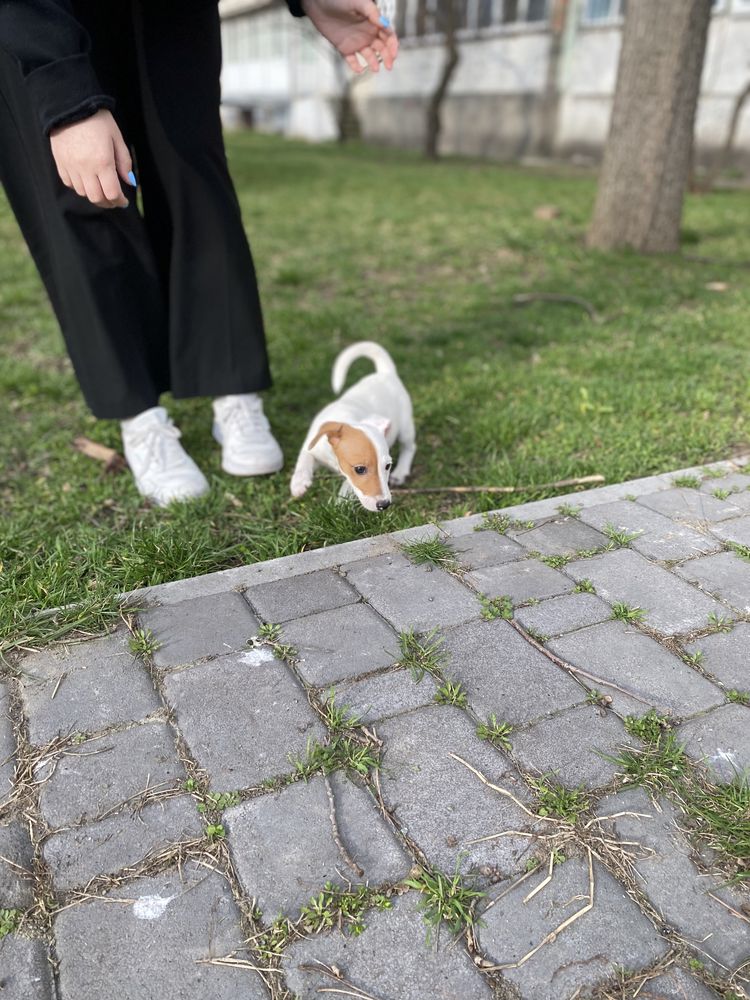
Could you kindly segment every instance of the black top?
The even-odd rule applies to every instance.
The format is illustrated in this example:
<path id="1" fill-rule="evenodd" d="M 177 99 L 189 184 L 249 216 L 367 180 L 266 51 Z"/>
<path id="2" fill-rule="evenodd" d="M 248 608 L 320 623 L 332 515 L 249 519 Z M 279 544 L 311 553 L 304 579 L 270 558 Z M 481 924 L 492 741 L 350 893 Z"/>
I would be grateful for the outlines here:
<path id="1" fill-rule="evenodd" d="M 16 60 L 27 86 L 42 129 L 46 133 L 56 126 L 85 118 L 102 108 L 113 109 L 115 102 L 112 96 L 104 92 L 98 81 L 89 58 L 90 40 L 85 30 L 75 17 L 70 0 L 0 0 L 0 47 Z M 305 16 L 300 0 L 286 0 L 290 12 L 297 17 Z M 181 0 L 180 6 L 184 14 L 191 0 Z M 101 2 L 122 2 L 122 0 L 101 0 Z"/>

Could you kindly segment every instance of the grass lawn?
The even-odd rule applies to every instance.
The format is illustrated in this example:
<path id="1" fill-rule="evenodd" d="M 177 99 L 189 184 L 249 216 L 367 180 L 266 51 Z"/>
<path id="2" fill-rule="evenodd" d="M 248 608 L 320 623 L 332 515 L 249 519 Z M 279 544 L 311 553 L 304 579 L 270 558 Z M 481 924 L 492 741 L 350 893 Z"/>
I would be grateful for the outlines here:
<path id="1" fill-rule="evenodd" d="M 323 476 L 301 502 L 289 500 L 288 477 L 311 414 L 330 397 L 330 366 L 337 351 L 355 339 L 374 338 L 389 348 L 414 399 L 419 441 L 411 485 L 537 483 L 600 472 L 611 482 L 729 456 L 749 440 L 748 360 L 750 192 L 691 196 L 685 211 L 685 253 L 712 259 L 710 264 L 677 256 L 655 258 L 589 252 L 582 241 L 596 191 L 593 178 L 461 161 L 429 165 L 408 154 L 359 148 L 314 147 L 246 133 L 229 137 L 229 155 L 259 273 L 276 381 L 265 405 L 287 456 L 287 470 L 271 479 L 240 480 L 221 473 L 206 400 L 176 402 L 171 408 L 188 448 L 212 481 L 210 497 L 175 511 L 154 510 L 140 500 L 127 475 L 105 476 L 97 464 L 73 451 L 72 438 L 81 433 L 119 448 L 118 425 L 92 419 L 82 402 L 42 288 L 5 202 L 0 202 L 0 651 L 61 637 L 74 628 L 96 629 L 116 613 L 113 597 L 117 592 L 500 505 L 500 498 L 400 497 L 383 516 L 332 503 L 338 483 Z M 591 301 L 601 319 L 595 323 L 575 305 L 540 302 L 521 308 L 512 305 L 513 294 L 532 291 L 573 294 Z M 38 617 L 38 610 L 83 601 L 77 608 L 57 617 Z M 533 214 L 542 202 L 559 206 L 559 217 L 545 222 Z M 510 504 L 545 494 L 530 492 L 505 499 Z M 708 289 L 711 282 L 726 282 L 725 290 Z M 360 361 L 352 374 L 368 371 Z"/>

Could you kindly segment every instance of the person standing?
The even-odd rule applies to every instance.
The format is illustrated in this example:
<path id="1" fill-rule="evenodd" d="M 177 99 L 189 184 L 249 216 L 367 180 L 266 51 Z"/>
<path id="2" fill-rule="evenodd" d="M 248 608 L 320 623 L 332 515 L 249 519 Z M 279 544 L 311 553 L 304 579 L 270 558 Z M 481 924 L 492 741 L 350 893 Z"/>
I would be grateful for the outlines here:
<path id="1" fill-rule="evenodd" d="M 221 40 L 218 0 L 0 0 L 0 179 L 48 293 L 85 400 L 96 417 L 120 419 L 125 455 L 140 493 L 161 505 L 202 495 L 209 487 L 203 474 L 178 441 L 180 435 L 158 398 L 168 390 L 177 398 L 213 397 L 213 432 L 222 449 L 222 469 L 234 475 L 262 475 L 280 470 L 284 459 L 264 414 L 259 394 L 271 381 L 255 272 L 225 154 L 220 117 Z M 397 53 L 397 38 L 371 0 L 287 0 L 292 15 L 305 16 L 336 47 L 355 72 L 392 66 Z M 136 205 L 136 186 L 141 189 L 142 213 Z"/>

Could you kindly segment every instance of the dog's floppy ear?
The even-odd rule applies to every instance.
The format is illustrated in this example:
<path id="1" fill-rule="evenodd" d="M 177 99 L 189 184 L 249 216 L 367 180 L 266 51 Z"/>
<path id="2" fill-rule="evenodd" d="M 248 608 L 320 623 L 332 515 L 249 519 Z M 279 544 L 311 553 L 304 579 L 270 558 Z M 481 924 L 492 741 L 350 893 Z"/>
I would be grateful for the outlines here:
<path id="1" fill-rule="evenodd" d="M 391 421 L 387 418 L 377 414 L 370 414 L 361 421 L 362 424 L 373 427 L 381 432 L 385 437 L 390 429 Z"/>
<path id="2" fill-rule="evenodd" d="M 321 437 L 326 436 L 331 444 L 336 441 L 340 440 L 343 429 L 343 424 L 330 421 L 323 423 L 308 446 L 309 451 L 317 444 Z"/>

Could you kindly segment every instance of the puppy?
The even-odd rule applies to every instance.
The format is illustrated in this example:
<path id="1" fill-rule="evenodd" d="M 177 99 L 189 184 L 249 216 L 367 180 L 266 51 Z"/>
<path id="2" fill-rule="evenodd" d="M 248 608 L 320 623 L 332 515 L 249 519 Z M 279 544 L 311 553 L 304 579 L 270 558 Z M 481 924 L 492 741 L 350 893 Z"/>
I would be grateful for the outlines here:
<path id="1" fill-rule="evenodd" d="M 364 377 L 317 414 L 312 423 L 299 455 L 291 481 L 291 495 L 301 497 L 310 486 L 316 466 L 323 465 L 345 476 L 339 496 L 354 493 L 368 511 L 384 511 L 391 503 L 389 484 L 401 485 L 409 474 L 416 448 L 411 400 L 397 373 L 395 364 L 386 350 L 374 342 L 362 341 L 349 346 L 336 357 L 332 372 L 333 393 L 341 392 L 350 365 L 358 357 L 367 357 L 375 363 L 376 372 Z M 397 440 L 399 444 L 399 460 L 392 472 L 390 448 Z"/>

